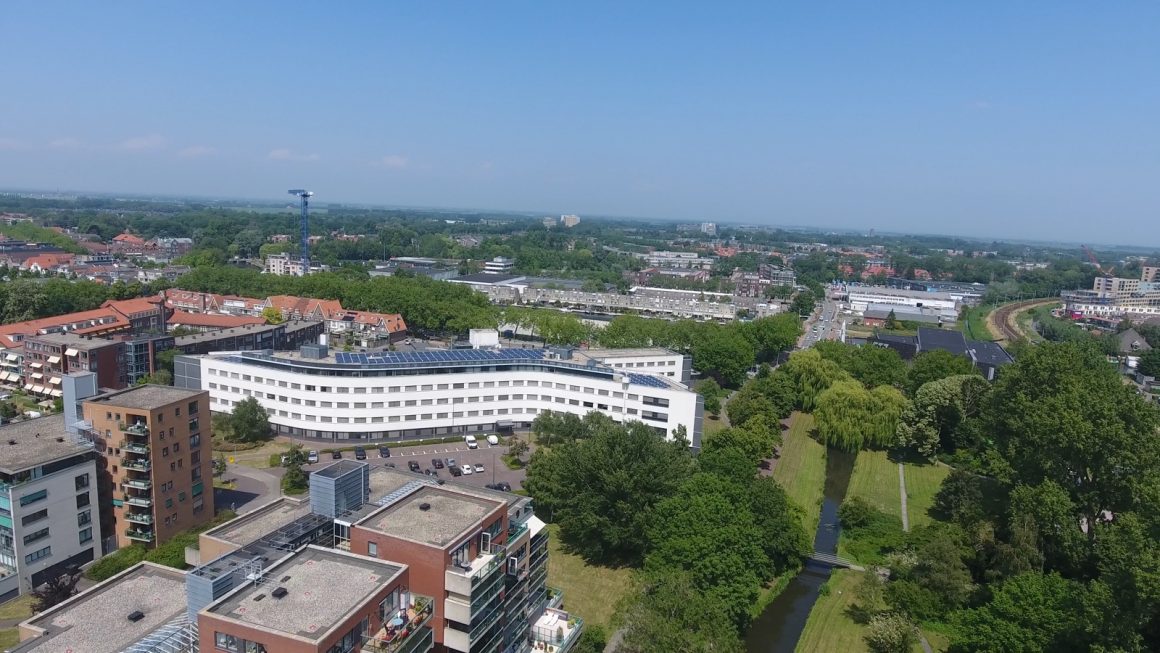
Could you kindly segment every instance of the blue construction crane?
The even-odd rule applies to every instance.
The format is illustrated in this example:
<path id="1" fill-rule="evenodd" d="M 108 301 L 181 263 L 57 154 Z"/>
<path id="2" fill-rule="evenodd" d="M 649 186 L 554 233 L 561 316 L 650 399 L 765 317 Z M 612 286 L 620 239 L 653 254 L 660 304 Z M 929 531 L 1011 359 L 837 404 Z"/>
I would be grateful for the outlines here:
<path id="1" fill-rule="evenodd" d="M 303 189 L 293 189 L 288 191 L 289 194 L 294 195 L 300 198 L 301 205 L 300 238 L 300 257 L 303 275 L 308 274 L 310 269 L 309 242 L 309 229 L 308 214 L 309 198 L 313 196 L 313 192 Z"/>

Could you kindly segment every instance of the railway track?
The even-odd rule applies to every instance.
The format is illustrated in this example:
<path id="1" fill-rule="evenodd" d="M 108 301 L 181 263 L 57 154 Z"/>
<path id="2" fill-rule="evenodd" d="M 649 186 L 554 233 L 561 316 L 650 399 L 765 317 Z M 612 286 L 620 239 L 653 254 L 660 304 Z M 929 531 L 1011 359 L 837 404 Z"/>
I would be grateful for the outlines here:
<path id="1" fill-rule="evenodd" d="M 1004 305 L 995 310 L 991 315 L 989 319 L 1000 334 L 999 343 L 1007 343 L 1022 338 L 1024 334 L 1017 324 L 1015 315 L 1023 311 L 1038 306 L 1058 303 L 1056 299 L 1034 299 Z"/>

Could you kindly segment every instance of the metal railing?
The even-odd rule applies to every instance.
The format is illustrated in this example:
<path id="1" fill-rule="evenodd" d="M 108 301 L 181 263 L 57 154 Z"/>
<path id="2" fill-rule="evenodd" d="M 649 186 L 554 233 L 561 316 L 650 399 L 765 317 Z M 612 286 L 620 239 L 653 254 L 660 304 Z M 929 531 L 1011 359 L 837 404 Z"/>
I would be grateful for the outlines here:
<path id="1" fill-rule="evenodd" d="M 388 615 L 382 628 L 373 635 L 363 637 L 362 650 L 369 653 L 401 653 L 422 650 L 423 639 L 433 639 L 433 633 L 427 626 L 433 614 L 433 598 L 413 594 L 413 603 L 407 608 Z"/>

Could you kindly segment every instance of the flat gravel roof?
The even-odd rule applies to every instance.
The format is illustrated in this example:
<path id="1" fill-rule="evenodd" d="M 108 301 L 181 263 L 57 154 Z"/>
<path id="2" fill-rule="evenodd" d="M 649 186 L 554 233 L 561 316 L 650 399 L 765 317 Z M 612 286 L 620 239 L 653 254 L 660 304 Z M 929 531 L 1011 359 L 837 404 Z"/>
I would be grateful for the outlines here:
<path id="1" fill-rule="evenodd" d="M 358 525 L 389 535 L 440 547 L 445 547 L 476 527 L 490 513 L 507 508 L 505 502 L 473 496 L 435 486 L 427 486 L 417 490 L 401 500 L 367 517 Z"/>
<path id="2" fill-rule="evenodd" d="M 66 434 L 63 414 L 13 422 L 0 427 L 0 469 L 7 473 L 12 473 L 59 459 L 82 454 L 92 449 L 76 442 Z"/>

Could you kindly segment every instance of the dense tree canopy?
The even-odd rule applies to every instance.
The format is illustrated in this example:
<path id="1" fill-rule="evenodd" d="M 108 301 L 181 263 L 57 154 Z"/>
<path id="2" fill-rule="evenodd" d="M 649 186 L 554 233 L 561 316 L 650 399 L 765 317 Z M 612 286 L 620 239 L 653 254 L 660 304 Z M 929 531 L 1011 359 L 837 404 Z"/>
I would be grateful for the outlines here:
<path id="1" fill-rule="evenodd" d="M 907 379 L 907 388 L 910 396 L 914 396 L 921 387 L 926 383 L 951 376 L 977 373 L 970 360 L 962 356 L 957 356 L 949 352 L 941 350 L 921 352 L 913 360 Z"/>
<path id="2" fill-rule="evenodd" d="M 550 451 L 538 450 L 533 454 L 525 486 L 543 513 L 559 524 L 562 542 L 589 561 L 611 565 L 640 564 L 647 546 L 646 526 L 650 523 L 653 506 L 672 495 L 693 470 L 694 463 L 686 444 L 666 441 L 641 422 L 615 423 L 609 420 L 599 422 L 580 439 L 554 444 Z"/>

